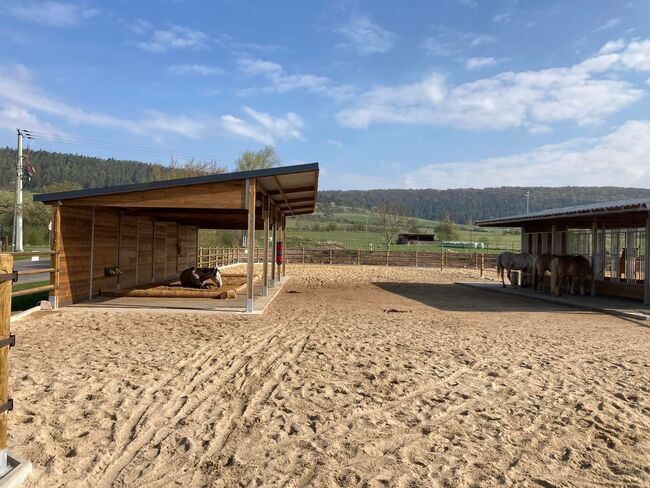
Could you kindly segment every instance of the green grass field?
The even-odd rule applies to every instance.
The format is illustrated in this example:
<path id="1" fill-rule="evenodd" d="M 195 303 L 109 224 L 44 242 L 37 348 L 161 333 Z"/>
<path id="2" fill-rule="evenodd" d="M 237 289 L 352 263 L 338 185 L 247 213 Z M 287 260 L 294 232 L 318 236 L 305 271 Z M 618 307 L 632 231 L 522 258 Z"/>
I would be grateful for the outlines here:
<path id="1" fill-rule="evenodd" d="M 372 213 L 357 211 L 343 212 L 326 215 L 317 214 L 294 221 L 290 221 L 287 231 L 287 246 L 312 248 L 333 246 L 350 249 L 367 249 L 382 250 L 386 248 L 383 237 Z M 491 229 L 461 224 L 457 225 L 458 241 L 469 242 L 482 242 L 485 246 L 482 252 L 491 253 L 500 252 L 504 250 L 520 250 L 520 236 L 518 232 L 496 228 Z M 409 220 L 408 227 L 401 231 L 409 233 L 415 226 L 420 233 L 435 233 L 435 228 L 441 223 L 438 221 L 414 218 Z M 396 250 L 415 251 L 440 251 L 442 247 L 442 242 L 436 242 L 431 245 L 391 245 L 391 249 Z M 447 249 L 461 249 L 448 247 Z M 366 222 L 368 227 L 366 232 Z"/>

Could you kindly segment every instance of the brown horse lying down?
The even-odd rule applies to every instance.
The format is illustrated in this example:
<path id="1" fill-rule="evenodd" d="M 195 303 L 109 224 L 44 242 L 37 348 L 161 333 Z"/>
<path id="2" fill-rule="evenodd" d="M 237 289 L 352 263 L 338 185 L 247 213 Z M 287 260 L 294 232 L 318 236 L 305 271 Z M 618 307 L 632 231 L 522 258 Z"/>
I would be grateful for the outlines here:
<path id="1" fill-rule="evenodd" d="M 543 254 L 534 258 L 533 271 L 533 289 L 537 291 L 541 283 L 543 283 L 544 276 L 546 271 L 550 271 L 551 262 L 554 257 L 552 254 Z"/>
<path id="2" fill-rule="evenodd" d="M 560 288 L 566 279 L 570 280 L 570 289 L 569 294 L 575 295 L 575 286 L 579 281 L 580 285 L 580 295 L 585 295 L 585 283 L 591 282 L 591 266 L 589 261 L 582 256 L 555 256 L 551 262 L 551 292 L 556 296 L 560 296 Z"/>

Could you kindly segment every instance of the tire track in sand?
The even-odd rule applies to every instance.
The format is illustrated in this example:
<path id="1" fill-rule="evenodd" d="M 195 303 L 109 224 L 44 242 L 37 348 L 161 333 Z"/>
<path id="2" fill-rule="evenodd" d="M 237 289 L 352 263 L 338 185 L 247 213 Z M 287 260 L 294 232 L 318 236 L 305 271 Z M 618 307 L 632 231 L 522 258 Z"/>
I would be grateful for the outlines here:
<path id="1" fill-rule="evenodd" d="M 184 413 L 185 408 L 190 409 L 190 414 L 207 399 L 213 388 L 218 388 L 229 381 L 248 363 L 254 354 L 266 347 L 277 338 L 275 327 L 270 326 L 262 330 L 266 333 L 260 338 L 256 335 L 243 344 L 243 349 L 239 349 L 234 345 L 240 337 L 236 336 L 221 346 L 221 350 L 231 351 L 224 361 L 219 361 L 216 353 L 212 352 L 194 363 L 197 367 L 212 361 L 199 373 L 195 373 L 179 394 L 167 397 L 163 395 L 159 403 L 155 400 L 144 407 L 142 414 L 138 412 L 131 417 L 125 428 L 129 431 L 128 437 L 115 447 L 115 452 L 120 453 L 108 462 L 99 480 L 90 484 L 99 488 L 105 488 L 113 486 L 133 459 L 162 432 L 165 427 L 170 430 L 183 418 L 187 417 Z M 210 392 L 191 398 L 205 383 L 207 379 L 216 376 L 218 381 L 210 384 Z M 178 376 L 174 376 L 165 384 L 169 385 L 173 380 L 184 381 Z"/>

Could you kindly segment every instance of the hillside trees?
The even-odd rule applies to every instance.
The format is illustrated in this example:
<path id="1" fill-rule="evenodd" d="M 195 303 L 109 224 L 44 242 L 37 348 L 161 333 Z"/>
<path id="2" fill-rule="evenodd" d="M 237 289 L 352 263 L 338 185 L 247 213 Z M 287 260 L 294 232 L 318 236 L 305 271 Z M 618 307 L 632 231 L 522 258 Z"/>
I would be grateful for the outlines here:
<path id="1" fill-rule="evenodd" d="M 457 226 L 450 216 L 446 216 L 435 228 L 435 235 L 438 240 L 450 241 L 459 240 L 459 234 Z"/>
<path id="2" fill-rule="evenodd" d="M 245 151 L 235 162 L 235 171 L 246 171 L 271 168 L 280 165 L 280 160 L 273 146 L 266 146 L 258 151 Z"/>

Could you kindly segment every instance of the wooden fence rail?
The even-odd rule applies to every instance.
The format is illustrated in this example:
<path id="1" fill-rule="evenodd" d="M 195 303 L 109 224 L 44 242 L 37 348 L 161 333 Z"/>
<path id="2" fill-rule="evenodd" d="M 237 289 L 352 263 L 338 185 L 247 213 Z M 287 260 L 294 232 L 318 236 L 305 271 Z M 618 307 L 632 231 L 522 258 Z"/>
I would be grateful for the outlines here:
<path id="1" fill-rule="evenodd" d="M 284 258 L 287 263 L 312 264 L 355 265 L 406 266 L 440 268 L 472 268 L 481 270 L 495 267 L 497 256 L 476 252 L 454 252 L 448 251 L 440 252 L 402 251 L 334 249 L 323 248 L 319 249 L 292 248 L 284 250 Z M 222 266 L 247 262 L 247 254 L 244 248 L 200 248 L 198 256 L 198 267 Z M 263 258 L 263 249 L 256 249 L 255 256 L 255 262 L 261 262 Z"/>
<path id="2" fill-rule="evenodd" d="M 56 289 L 56 282 L 58 281 L 59 267 L 59 257 L 57 251 L 51 250 L 41 250 L 37 251 L 14 252 L 9 253 L 13 258 L 22 257 L 49 256 L 51 261 L 51 268 L 28 270 L 17 270 L 18 284 L 20 284 L 20 277 L 24 276 L 50 273 L 50 284 L 37 287 L 29 288 L 23 290 L 13 291 L 11 294 L 11 298 L 39 293 Z"/>

